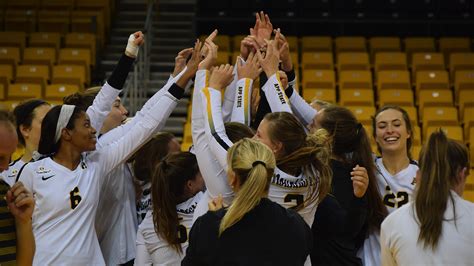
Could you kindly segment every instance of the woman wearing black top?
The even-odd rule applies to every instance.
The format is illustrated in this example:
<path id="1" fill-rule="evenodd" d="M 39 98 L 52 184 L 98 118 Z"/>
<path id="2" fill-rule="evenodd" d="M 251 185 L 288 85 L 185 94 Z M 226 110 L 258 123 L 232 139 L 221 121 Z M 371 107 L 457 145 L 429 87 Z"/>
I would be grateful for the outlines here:
<path id="1" fill-rule="evenodd" d="M 229 208 L 210 211 L 196 220 L 190 232 L 189 245 L 181 265 L 303 265 L 310 251 L 312 242 L 310 229 L 299 215 L 295 212 L 284 208 L 266 198 L 275 166 L 275 159 L 273 153 L 265 145 L 250 139 L 243 139 L 232 146 L 228 151 L 227 157 L 229 168 L 228 175 L 230 184 L 236 194 L 232 203 Z M 215 206 L 211 201 L 210 210 L 220 207 L 221 198 Z"/>
<path id="2" fill-rule="evenodd" d="M 342 107 L 333 106 L 322 109 L 318 114 L 315 125 L 328 131 L 332 137 L 333 144 L 331 166 L 333 172 L 332 187 L 332 193 L 323 200 L 318 207 L 312 228 L 314 241 L 314 248 L 311 254 L 312 265 L 362 265 L 361 261 L 357 256 L 357 252 L 362 244 L 367 233 L 373 230 L 379 230 L 382 221 L 386 215 L 387 211 L 383 205 L 377 190 L 374 166 L 369 139 L 367 134 L 363 127 L 349 110 Z"/>

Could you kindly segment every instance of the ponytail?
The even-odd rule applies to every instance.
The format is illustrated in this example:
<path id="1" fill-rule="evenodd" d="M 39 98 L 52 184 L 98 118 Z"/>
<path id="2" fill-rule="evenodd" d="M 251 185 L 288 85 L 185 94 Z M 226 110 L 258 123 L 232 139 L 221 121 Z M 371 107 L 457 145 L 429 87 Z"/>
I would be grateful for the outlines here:
<path id="1" fill-rule="evenodd" d="M 233 171 L 241 186 L 234 199 L 223 218 L 220 224 L 219 231 L 220 236 L 224 231 L 238 222 L 250 211 L 258 205 L 262 197 L 268 193 L 270 182 L 275 166 L 275 160 L 273 154 L 269 148 L 259 142 L 249 139 L 244 139 L 234 144 L 228 151 L 228 156 L 229 168 Z"/>
<path id="2" fill-rule="evenodd" d="M 442 233 L 442 224 L 444 220 L 444 214 L 447 207 L 449 197 L 453 205 L 454 219 L 456 219 L 454 200 L 450 190 L 459 183 L 458 176 L 459 172 L 465 167 L 469 167 L 469 161 L 467 148 L 463 145 L 447 138 L 443 131 L 439 131 L 432 133 L 427 143 L 425 143 L 420 155 L 420 182 L 417 186 L 417 191 L 414 205 L 420 229 L 418 241 L 423 242 L 424 248 L 429 247 L 433 250 L 437 249 L 438 242 Z"/>
<path id="3" fill-rule="evenodd" d="M 196 157 L 192 154 L 188 152 L 180 152 L 171 154 L 164 158 L 156 167 L 152 176 L 151 192 L 153 221 L 155 232 L 168 242 L 169 245 L 179 253 L 183 253 L 180 241 L 179 230 L 179 222 L 176 205 L 185 200 L 185 185 L 188 180 L 193 180 L 199 172 Z"/>

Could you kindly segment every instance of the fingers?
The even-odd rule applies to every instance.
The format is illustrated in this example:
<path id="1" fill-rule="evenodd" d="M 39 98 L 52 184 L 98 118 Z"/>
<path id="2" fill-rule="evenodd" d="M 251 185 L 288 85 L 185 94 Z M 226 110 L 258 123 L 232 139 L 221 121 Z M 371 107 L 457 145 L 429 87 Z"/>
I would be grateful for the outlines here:
<path id="1" fill-rule="evenodd" d="M 210 41 L 208 42 L 213 42 L 213 41 L 217 35 L 218 34 L 218 30 L 216 28 L 206 39 L 205 41 L 207 42 Z"/>
<path id="2" fill-rule="evenodd" d="M 193 48 L 187 48 L 182 50 L 178 53 L 178 55 L 179 57 L 186 58 L 193 52 Z"/>
<path id="3" fill-rule="evenodd" d="M 256 49 L 256 53 L 258 60 L 260 63 L 264 60 L 262 54 L 259 49 Z"/>
<path id="4" fill-rule="evenodd" d="M 23 198 L 23 199 L 19 201 L 15 201 L 15 206 L 19 208 L 26 206 L 32 206 L 34 205 L 34 201 L 33 197 L 27 197 Z"/>

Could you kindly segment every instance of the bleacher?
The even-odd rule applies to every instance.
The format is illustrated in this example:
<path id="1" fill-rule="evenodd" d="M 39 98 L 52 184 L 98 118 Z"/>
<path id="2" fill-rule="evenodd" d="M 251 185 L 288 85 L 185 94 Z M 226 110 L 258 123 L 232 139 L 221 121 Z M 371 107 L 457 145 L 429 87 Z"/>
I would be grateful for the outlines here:
<path id="1" fill-rule="evenodd" d="M 98 57 L 98 53 L 102 48 L 110 28 L 111 15 L 114 11 L 115 0 L 24 0 L 10 1 L 2 0 L 0 6 L 0 108 L 12 109 L 22 100 L 32 98 L 42 98 L 54 104 L 62 102 L 64 96 L 90 86 Z"/>

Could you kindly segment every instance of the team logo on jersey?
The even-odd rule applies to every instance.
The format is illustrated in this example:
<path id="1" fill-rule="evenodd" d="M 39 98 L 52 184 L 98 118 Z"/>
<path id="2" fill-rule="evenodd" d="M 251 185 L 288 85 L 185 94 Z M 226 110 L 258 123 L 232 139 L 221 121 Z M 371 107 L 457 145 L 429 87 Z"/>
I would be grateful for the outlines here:
<path id="1" fill-rule="evenodd" d="M 54 173 L 53 175 L 47 176 L 48 177 L 42 176 L 42 180 L 45 181 L 55 176 Z"/>
<path id="2" fill-rule="evenodd" d="M 17 173 L 18 175 L 18 170 L 16 169 L 14 169 L 9 173 L 8 178 L 11 178 L 16 177 Z"/>
<path id="3" fill-rule="evenodd" d="M 176 211 L 184 214 L 190 214 L 194 213 L 195 210 L 198 203 L 199 202 L 194 202 L 189 208 L 185 209 L 179 209 Z"/>
<path id="4" fill-rule="evenodd" d="M 47 169 L 46 169 L 42 166 L 40 166 L 36 171 L 37 174 L 46 174 L 51 172 L 51 170 Z"/>
<path id="5" fill-rule="evenodd" d="M 282 187 L 291 188 L 297 188 L 306 187 L 310 185 L 307 178 L 300 178 L 294 181 L 286 179 L 286 178 L 280 176 L 280 174 L 275 174 L 272 178 L 272 179 L 271 183 Z"/>

